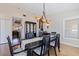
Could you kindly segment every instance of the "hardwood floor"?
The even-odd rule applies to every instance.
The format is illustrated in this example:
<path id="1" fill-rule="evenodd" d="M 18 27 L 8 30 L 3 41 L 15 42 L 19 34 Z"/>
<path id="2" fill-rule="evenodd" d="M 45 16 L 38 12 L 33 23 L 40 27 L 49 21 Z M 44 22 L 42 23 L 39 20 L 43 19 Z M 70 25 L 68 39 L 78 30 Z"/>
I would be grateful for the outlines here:
<path id="1" fill-rule="evenodd" d="M 60 50 L 62 51 L 58 52 L 57 48 L 56 51 L 57 49 L 57 55 L 60 56 L 79 56 L 79 48 L 74 47 L 63 44 L 61 44 L 61 49 Z M 54 52 L 53 48 L 51 49 L 50 50 L 50 54 L 51 56 L 55 55 Z"/>
<path id="2" fill-rule="evenodd" d="M 60 51 L 61 49 L 60 54 L 57 49 L 57 55 L 60 56 L 79 56 L 79 48 L 77 48 L 63 44 L 61 44 L 61 48 Z M 9 56 L 10 55 L 8 45 L 6 44 L 4 45 L 0 45 L 0 56 Z M 51 48 L 50 51 L 50 56 L 55 56 L 53 48 Z"/>
<path id="3" fill-rule="evenodd" d="M 0 56 L 9 56 L 10 54 L 8 44 L 2 44 L 4 45 L 0 45 Z"/>

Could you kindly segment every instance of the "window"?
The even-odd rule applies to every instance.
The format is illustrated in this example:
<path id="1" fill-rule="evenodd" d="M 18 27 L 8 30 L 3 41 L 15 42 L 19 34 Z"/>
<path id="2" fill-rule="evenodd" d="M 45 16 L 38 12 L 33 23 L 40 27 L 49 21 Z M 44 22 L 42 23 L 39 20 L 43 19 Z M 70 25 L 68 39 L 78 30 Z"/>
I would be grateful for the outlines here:
<path id="1" fill-rule="evenodd" d="M 64 28 L 65 26 L 64 33 L 64 37 L 66 38 L 70 38 L 79 39 L 79 18 L 77 19 L 65 20 L 64 26 L 65 24 Z"/>

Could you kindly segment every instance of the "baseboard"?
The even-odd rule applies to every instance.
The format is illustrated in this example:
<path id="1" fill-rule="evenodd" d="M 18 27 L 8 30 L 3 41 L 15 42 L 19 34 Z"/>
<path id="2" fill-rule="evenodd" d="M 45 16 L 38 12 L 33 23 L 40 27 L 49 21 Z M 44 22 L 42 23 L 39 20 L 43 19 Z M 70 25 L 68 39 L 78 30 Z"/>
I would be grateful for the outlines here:
<path id="1" fill-rule="evenodd" d="M 61 44 L 69 45 L 70 46 L 79 48 L 79 45 L 67 42 L 63 41 L 62 40 Z"/>

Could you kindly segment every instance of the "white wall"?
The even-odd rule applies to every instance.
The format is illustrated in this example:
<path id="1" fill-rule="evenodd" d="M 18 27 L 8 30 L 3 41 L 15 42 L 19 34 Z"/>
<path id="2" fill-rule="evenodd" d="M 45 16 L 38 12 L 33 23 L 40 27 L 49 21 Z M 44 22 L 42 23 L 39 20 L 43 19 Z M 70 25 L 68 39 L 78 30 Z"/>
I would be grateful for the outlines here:
<path id="1" fill-rule="evenodd" d="M 9 35 L 10 37 L 11 38 L 12 38 L 11 34 L 12 35 L 11 31 L 12 29 L 11 23 L 12 21 L 8 19 L 4 18 L 0 18 L 0 26 L 1 24 L 0 29 L 0 44 L 8 42 L 7 41 L 6 37 L 7 38 Z M 10 21 L 7 21 L 8 20 Z"/>
<path id="2" fill-rule="evenodd" d="M 4 43 L 6 39 L 5 36 L 6 36 L 5 33 L 5 20 L 1 19 L 0 20 L 0 26 L 1 24 L 0 29 L 1 34 L 0 32 L 1 35 L 0 38 L 0 43 Z"/>
<path id="3" fill-rule="evenodd" d="M 65 39 L 63 37 L 63 24 L 64 26 L 63 21 L 66 19 L 70 19 L 68 18 L 72 19 L 70 18 L 74 19 L 72 18 L 76 17 L 74 18 L 79 17 L 79 11 L 77 10 L 74 10 L 70 11 L 64 12 L 60 14 L 57 14 L 55 18 L 56 22 L 56 28 L 55 28 L 57 32 L 59 32 L 61 35 L 61 43 L 64 43 L 75 47 L 79 47 L 79 40 L 75 41 L 77 40 L 73 40 Z"/>

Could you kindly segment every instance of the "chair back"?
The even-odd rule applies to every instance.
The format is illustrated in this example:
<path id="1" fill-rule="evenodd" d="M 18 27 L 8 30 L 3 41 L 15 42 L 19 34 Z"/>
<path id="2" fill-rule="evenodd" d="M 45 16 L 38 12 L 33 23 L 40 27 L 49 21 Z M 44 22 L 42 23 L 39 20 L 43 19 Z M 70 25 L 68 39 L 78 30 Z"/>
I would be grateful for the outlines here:
<path id="1" fill-rule="evenodd" d="M 60 34 L 55 35 L 57 36 L 57 39 L 60 39 Z"/>
<path id="2" fill-rule="evenodd" d="M 43 51 L 42 49 L 43 53 L 42 55 L 46 55 L 49 49 L 50 37 L 50 35 L 43 35 Z"/>
<path id="3" fill-rule="evenodd" d="M 57 34 L 56 36 L 57 40 L 57 44 L 60 45 L 60 34 Z"/>
<path id="4" fill-rule="evenodd" d="M 33 56 L 33 52 L 31 47 L 27 44 L 25 46 L 25 50 L 27 50 L 27 56 Z"/>
<path id="5" fill-rule="evenodd" d="M 9 36 L 7 38 L 9 47 L 10 53 L 12 57 L 14 53 L 13 47 L 18 46 L 16 45 L 20 45 L 21 48 L 21 40 L 17 38 L 12 39 L 12 42 Z"/>
<path id="6" fill-rule="evenodd" d="M 54 39 L 55 43 L 55 46 L 58 46 L 60 43 L 60 34 L 56 34 L 56 38 Z"/>
<path id="7" fill-rule="evenodd" d="M 9 48 L 11 56 L 13 56 L 13 50 L 11 41 L 9 36 L 7 37 Z"/>
<path id="8" fill-rule="evenodd" d="M 56 37 L 56 32 L 51 32 L 50 35 L 52 37 Z"/>
<path id="9" fill-rule="evenodd" d="M 57 33 L 55 32 L 51 32 L 51 34 L 55 35 Z"/>
<path id="10" fill-rule="evenodd" d="M 17 38 L 13 38 L 12 41 L 12 45 L 17 46 L 15 45 L 20 45 L 21 48 L 21 39 Z"/>

